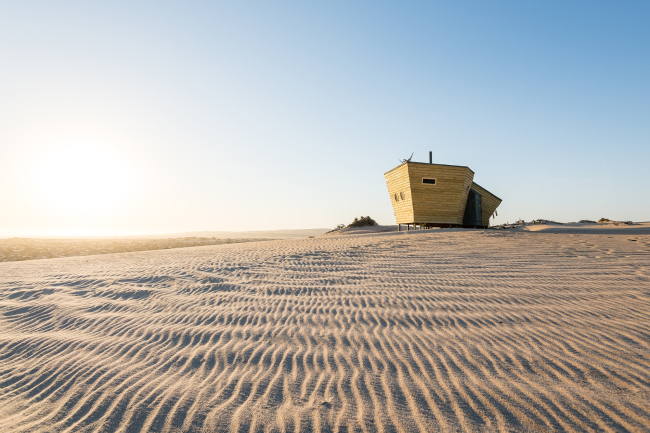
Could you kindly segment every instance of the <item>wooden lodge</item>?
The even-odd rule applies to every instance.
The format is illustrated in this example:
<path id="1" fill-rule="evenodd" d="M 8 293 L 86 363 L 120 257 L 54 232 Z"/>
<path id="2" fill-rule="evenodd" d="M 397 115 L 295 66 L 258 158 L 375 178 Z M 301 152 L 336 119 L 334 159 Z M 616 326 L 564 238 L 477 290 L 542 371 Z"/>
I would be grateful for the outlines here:
<path id="1" fill-rule="evenodd" d="M 487 228 L 491 217 L 502 200 L 474 182 L 474 172 L 468 167 L 432 163 L 430 154 L 430 164 L 406 161 L 384 174 L 399 229 L 406 223 L 408 231 L 412 225 L 414 229 L 436 227 L 460 227 Z"/>

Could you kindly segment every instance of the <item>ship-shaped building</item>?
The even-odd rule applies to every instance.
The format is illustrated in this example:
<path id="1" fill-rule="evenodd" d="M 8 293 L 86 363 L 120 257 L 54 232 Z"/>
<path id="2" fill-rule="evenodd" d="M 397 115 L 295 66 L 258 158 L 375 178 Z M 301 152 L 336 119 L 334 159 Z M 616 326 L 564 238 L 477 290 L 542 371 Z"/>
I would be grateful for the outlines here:
<path id="1" fill-rule="evenodd" d="M 404 224 L 408 228 L 457 227 L 488 228 L 490 217 L 495 213 L 502 200 L 482 187 L 473 182 L 474 173 L 469 167 L 439 164 L 433 164 L 430 152 L 428 164 L 406 161 L 384 174 L 399 229 Z"/>

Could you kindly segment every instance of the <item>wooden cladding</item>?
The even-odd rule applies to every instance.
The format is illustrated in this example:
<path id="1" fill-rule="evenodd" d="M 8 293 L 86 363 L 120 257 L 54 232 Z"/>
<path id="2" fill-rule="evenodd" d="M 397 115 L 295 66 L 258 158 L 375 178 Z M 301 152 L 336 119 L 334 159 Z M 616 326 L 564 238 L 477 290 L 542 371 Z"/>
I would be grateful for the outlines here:
<path id="1" fill-rule="evenodd" d="M 473 183 L 474 172 L 467 167 L 436 164 L 406 162 L 384 174 L 396 218 L 397 224 L 415 224 L 462 225 L 468 194 L 473 187 L 484 198 L 485 202 L 481 207 L 481 215 L 483 226 L 488 226 L 489 218 L 501 201 L 496 197 L 483 188 Z"/>
<path id="2" fill-rule="evenodd" d="M 410 199 L 410 187 L 407 164 L 402 164 L 384 175 L 389 189 L 389 192 L 393 198 L 392 202 L 395 215 L 398 222 L 401 221 L 412 220 L 413 216 L 413 210 L 412 203 Z"/>

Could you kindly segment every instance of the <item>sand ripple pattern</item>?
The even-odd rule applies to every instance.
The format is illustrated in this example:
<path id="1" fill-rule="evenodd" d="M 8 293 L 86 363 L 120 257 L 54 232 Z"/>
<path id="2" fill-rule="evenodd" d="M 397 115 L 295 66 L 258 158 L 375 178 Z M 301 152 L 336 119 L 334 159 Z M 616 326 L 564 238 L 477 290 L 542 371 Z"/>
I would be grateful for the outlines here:
<path id="1" fill-rule="evenodd" d="M 0 432 L 293 432 L 572 431 L 650 431 L 650 239 L 642 237 L 524 233 L 434 231 L 264 242 L 0 264 Z"/>

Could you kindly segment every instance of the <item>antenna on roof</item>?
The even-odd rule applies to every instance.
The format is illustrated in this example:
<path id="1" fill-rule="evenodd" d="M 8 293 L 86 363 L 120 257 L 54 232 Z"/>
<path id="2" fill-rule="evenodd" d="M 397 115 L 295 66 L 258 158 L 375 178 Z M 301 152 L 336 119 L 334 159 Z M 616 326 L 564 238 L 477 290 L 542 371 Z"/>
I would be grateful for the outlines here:
<path id="1" fill-rule="evenodd" d="M 412 162 L 411 161 L 412 158 L 414 153 L 412 153 L 410 157 L 407 159 L 400 160 L 401 164 L 402 163 Z"/>
<path id="2" fill-rule="evenodd" d="M 432 161 L 432 151 L 429 151 L 429 164 L 430 164 L 434 163 Z"/>

